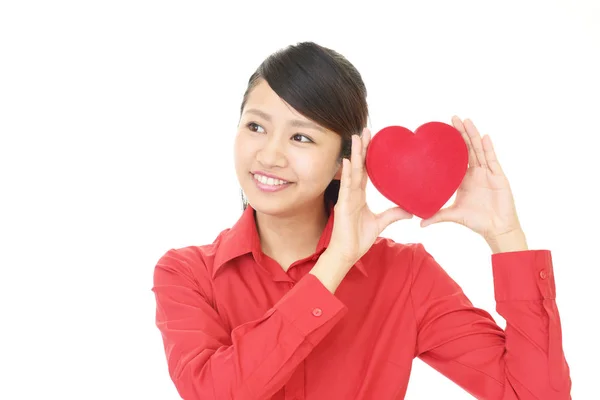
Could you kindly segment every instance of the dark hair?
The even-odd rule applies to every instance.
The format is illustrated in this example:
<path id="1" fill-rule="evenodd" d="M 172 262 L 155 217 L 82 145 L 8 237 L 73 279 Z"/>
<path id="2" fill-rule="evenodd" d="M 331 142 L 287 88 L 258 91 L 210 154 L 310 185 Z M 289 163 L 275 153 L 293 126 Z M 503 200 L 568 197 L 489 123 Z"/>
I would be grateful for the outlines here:
<path id="1" fill-rule="evenodd" d="M 368 108 L 366 100 L 367 93 L 365 85 L 359 72 L 347 59 L 337 52 L 312 42 L 302 42 L 278 51 L 266 58 L 251 76 L 240 109 L 241 115 L 250 93 L 260 80 L 264 79 L 275 93 L 303 116 L 340 135 L 342 140 L 338 163 L 350 156 L 352 134 L 361 134 L 368 120 Z M 340 185 L 340 181 L 334 178 L 325 191 L 325 207 L 333 205 L 337 202 Z M 247 202 L 242 192 L 243 210 L 247 208 Z"/>

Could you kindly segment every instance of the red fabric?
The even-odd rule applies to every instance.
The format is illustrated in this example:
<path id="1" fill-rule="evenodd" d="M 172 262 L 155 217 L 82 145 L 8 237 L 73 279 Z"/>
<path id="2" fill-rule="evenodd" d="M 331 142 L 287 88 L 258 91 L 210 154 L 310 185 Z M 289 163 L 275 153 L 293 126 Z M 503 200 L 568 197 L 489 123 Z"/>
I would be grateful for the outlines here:
<path id="1" fill-rule="evenodd" d="M 423 219 L 429 218 L 442 208 L 456 191 L 464 178 L 468 165 L 468 149 L 459 131 L 452 126 L 441 122 L 430 122 L 422 125 L 413 132 L 401 126 L 389 126 L 376 133 L 369 144 L 365 160 L 365 166 L 370 179 L 376 189 L 385 197 L 403 209 Z"/>
<path id="2" fill-rule="evenodd" d="M 413 359 L 418 357 L 479 399 L 570 399 L 570 372 L 562 351 L 560 320 L 555 301 L 555 288 L 551 254 L 545 249 L 491 255 L 497 312 L 507 320 L 507 330 L 501 330 L 487 312 L 474 307 L 462 291 L 421 244 L 401 244 L 379 237 L 370 250 L 352 268 L 333 295 L 309 271 L 328 244 L 333 224 L 333 212 L 322 235 L 315 254 L 292 264 L 287 272 L 261 251 L 252 208 L 249 206 L 231 230 L 224 230 L 212 244 L 171 249 L 162 256 L 155 267 L 153 288 L 156 298 L 156 323 L 162 335 L 170 375 L 181 397 L 188 400 L 229 399 L 327 400 L 348 399 L 403 399 L 406 391 Z"/>

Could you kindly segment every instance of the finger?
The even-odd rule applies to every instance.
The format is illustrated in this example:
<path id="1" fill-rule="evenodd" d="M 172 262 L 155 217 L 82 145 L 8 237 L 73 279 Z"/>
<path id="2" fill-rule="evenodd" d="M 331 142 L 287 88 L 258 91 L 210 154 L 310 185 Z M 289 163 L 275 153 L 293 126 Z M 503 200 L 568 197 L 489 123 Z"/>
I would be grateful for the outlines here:
<path id="1" fill-rule="evenodd" d="M 476 156 L 472 146 L 471 141 L 468 135 L 462 122 L 458 116 L 453 116 L 452 119 L 453 126 L 460 132 L 467 146 L 468 152 L 468 163 L 469 167 L 478 166 Z"/>
<path id="2" fill-rule="evenodd" d="M 351 160 L 351 189 L 359 189 L 361 185 L 363 174 L 364 163 L 360 161 L 362 161 L 362 148 L 359 135 L 353 134 L 352 137 Z"/>
<path id="3" fill-rule="evenodd" d="M 399 207 L 393 207 L 377 215 L 378 224 L 380 232 L 381 232 L 388 226 L 392 223 L 396 221 L 405 219 L 409 219 L 413 218 L 413 214 L 410 213 Z"/>
<path id="4" fill-rule="evenodd" d="M 485 156 L 487 164 L 492 173 L 500 175 L 504 175 L 503 171 L 499 162 L 498 162 L 496 154 L 493 145 L 492 141 L 489 135 L 486 134 L 482 139 L 482 143 Z"/>
<path id="5" fill-rule="evenodd" d="M 366 155 L 366 151 L 370 142 L 371 137 L 371 133 L 369 129 L 368 128 L 364 128 L 361 135 L 362 149 L 362 153 L 364 157 Z"/>
<path id="6" fill-rule="evenodd" d="M 442 209 L 429 218 L 421 220 L 420 225 L 423 228 L 436 223 L 445 222 L 455 222 L 460 223 L 460 216 L 458 212 L 452 207 L 448 207 L 447 209 Z"/>
<path id="7" fill-rule="evenodd" d="M 367 151 L 371 138 L 371 133 L 369 129 L 365 128 L 361 137 L 362 142 L 363 146 L 362 145 L 363 165 L 363 175 L 361 183 L 361 188 L 366 191 L 366 187 L 368 180 L 368 175 L 366 169 L 366 163 L 365 165 Z"/>
<path id="8" fill-rule="evenodd" d="M 351 187 L 351 165 L 348 159 L 344 157 L 342 160 L 342 170 L 340 182 L 340 188 L 338 198 L 341 200 L 347 198 Z"/>
<path id="9" fill-rule="evenodd" d="M 479 165 L 483 167 L 487 167 L 481 139 L 480 135 L 477 129 L 473 123 L 470 119 L 465 119 L 464 124 L 467 133 L 470 139 Z"/>

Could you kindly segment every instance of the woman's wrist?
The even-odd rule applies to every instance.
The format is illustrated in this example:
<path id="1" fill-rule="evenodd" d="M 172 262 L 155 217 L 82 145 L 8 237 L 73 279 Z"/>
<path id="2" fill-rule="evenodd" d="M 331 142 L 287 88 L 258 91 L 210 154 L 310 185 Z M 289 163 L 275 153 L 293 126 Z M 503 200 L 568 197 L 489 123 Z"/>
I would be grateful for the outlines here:
<path id="1" fill-rule="evenodd" d="M 335 252 L 328 249 L 323 252 L 314 266 L 309 272 L 311 274 L 317 277 L 331 293 L 335 293 L 337 288 L 352 266 L 348 263 L 343 261 L 340 257 L 336 257 Z"/>
<path id="2" fill-rule="evenodd" d="M 520 229 L 512 231 L 487 239 L 486 240 L 491 249 L 493 254 L 508 252 L 524 251 L 528 249 L 526 238 L 524 232 Z"/>

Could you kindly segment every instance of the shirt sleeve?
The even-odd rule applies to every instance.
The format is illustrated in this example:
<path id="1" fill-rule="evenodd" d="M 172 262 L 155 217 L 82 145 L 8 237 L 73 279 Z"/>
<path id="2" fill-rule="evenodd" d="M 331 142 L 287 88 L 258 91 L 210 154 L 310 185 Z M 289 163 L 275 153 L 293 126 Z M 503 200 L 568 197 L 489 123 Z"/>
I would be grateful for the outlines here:
<path id="1" fill-rule="evenodd" d="M 270 397 L 284 386 L 294 370 L 347 312 L 347 307 L 335 296 L 312 274 L 307 274 L 271 308 L 260 318 L 235 327 L 231 332 L 226 327 L 214 306 L 206 287 L 210 287 L 208 274 L 192 274 L 189 263 L 174 250 L 169 250 L 158 262 L 154 271 L 153 291 L 156 299 L 156 324 L 161 333 L 170 376 L 182 398 L 189 400 L 261 399 Z"/>
<path id="2" fill-rule="evenodd" d="M 533 250 L 492 254 L 492 265 L 497 311 L 506 321 L 506 327 L 503 331 L 486 311 L 474 307 L 457 283 L 453 281 L 421 244 L 416 244 L 412 268 L 412 285 L 411 292 L 418 330 L 416 356 L 450 379 L 478 399 L 532 399 L 557 400 L 570 399 L 571 382 L 569 368 L 562 349 L 561 327 L 559 315 L 555 300 L 555 287 L 551 253 L 547 250 Z"/>

